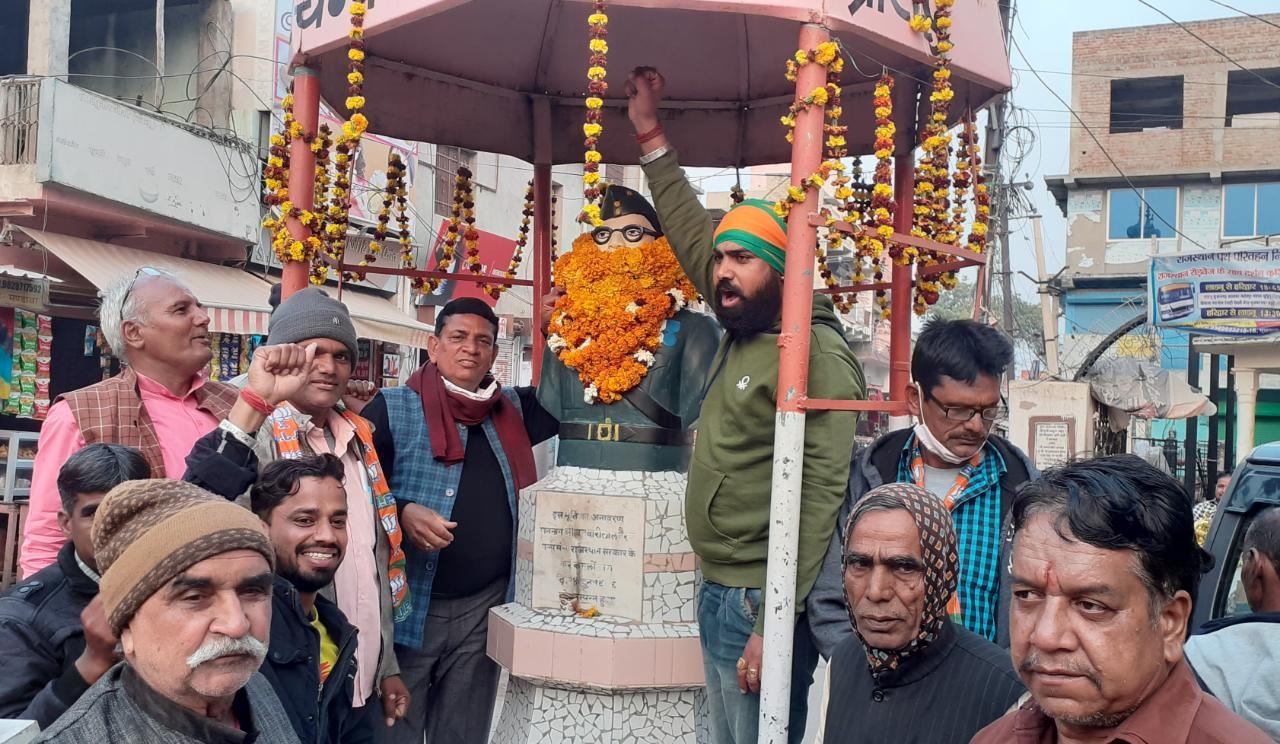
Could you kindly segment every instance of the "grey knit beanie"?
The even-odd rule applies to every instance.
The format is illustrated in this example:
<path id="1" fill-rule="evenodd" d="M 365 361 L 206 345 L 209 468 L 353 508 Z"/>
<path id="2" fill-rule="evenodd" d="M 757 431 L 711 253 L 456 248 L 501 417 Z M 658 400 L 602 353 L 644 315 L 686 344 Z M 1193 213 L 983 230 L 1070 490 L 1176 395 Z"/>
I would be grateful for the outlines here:
<path id="1" fill-rule="evenodd" d="M 353 365 L 357 357 L 357 335 L 347 307 L 317 287 L 308 287 L 293 294 L 279 304 L 270 317 L 267 344 L 297 343 L 311 339 L 322 338 L 336 340 L 348 347 Z"/>

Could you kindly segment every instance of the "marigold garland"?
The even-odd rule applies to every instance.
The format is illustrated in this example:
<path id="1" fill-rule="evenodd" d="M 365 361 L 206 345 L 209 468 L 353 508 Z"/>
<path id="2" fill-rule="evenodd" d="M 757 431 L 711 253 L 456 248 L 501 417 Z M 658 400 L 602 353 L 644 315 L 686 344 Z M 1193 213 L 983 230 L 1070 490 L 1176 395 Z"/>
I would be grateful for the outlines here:
<path id="1" fill-rule="evenodd" d="M 827 69 L 827 82 L 791 104 L 786 115 L 781 117 L 780 121 L 786 129 L 786 140 L 791 143 L 794 139 L 794 130 L 797 115 L 811 106 L 825 107 L 832 99 L 840 96 L 841 90 L 837 81 L 843 68 L 843 59 L 839 54 L 839 45 L 833 41 L 822 42 L 815 50 L 798 50 L 786 64 L 786 78 L 792 82 L 796 82 L 800 67 L 812 63 L 821 65 Z M 827 157 L 816 172 L 804 178 L 799 186 L 789 185 L 785 196 L 774 204 L 774 210 L 781 218 L 786 219 L 793 205 L 803 203 L 809 190 L 822 188 L 832 173 L 842 173 L 845 165 L 837 158 Z M 825 142 L 828 153 L 845 151 L 846 141 L 842 130 L 838 132 L 826 132 Z"/>
<path id="2" fill-rule="evenodd" d="M 340 265 L 344 260 L 352 194 L 352 178 L 356 153 L 362 137 L 369 125 L 367 117 L 361 111 L 367 103 L 363 94 L 365 52 L 364 47 L 364 20 L 368 5 L 363 2 L 352 2 L 349 7 L 350 27 L 348 31 L 348 95 L 345 101 L 348 115 L 334 141 L 334 159 L 332 185 L 329 190 L 321 238 L 323 252 L 334 265 Z M 310 277 L 313 283 L 320 284 L 328 279 L 331 270 L 317 254 Z M 348 281 L 363 278 L 362 274 L 347 272 L 342 277 Z M 360 264 L 367 266 L 367 259 Z"/>
<path id="3" fill-rule="evenodd" d="M 871 200 L 869 206 L 866 225 L 869 229 L 858 243 L 859 253 L 870 261 L 875 282 L 880 283 L 883 279 L 882 259 L 886 253 L 892 251 L 896 203 L 894 199 L 893 176 L 896 128 L 893 119 L 892 92 L 896 81 L 886 70 L 877 81 L 873 91 L 873 105 L 876 124 L 874 145 L 876 161 L 873 173 Z M 876 289 L 876 301 L 882 318 L 887 318 L 889 314 L 889 302 L 887 291 Z"/>
<path id="4" fill-rule="evenodd" d="M 840 78 L 841 64 L 832 64 L 827 67 L 826 91 L 828 95 L 825 111 L 824 133 L 826 144 L 826 160 L 829 165 L 829 184 L 838 203 L 838 210 L 842 218 L 850 224 L 854 224 L 851 181 L 846 172 L 843 160 L 849 153 L 845 144 L 846 126 L 841 125 L 842 108 Z M 840 284 L 830 268 L 827 259 L 829 254 L 840 251 L 845 241 L 844 233 L 832 227 L 834 219 L 829 217 L 824 240 L 818 242 L 817 252 L 819 273 L 827 287 L 833 289 Z M 836 293 L 831 298 L 838 312 L 849 313 L 854 303 L 848 295 Z"/>
<path id="5" fill-rule="evenodd" d="M 917 164 L 914 203 L 915 219 L 911 234 L 951 245 L 959 243 L 951 206 L 951 137 L 947 123 L 954 91 L 951 85 L 950 51 L 954 48 L 949 36 L 952 23 L 950 15 L 954 0 L 935 0 L 933 19 L 925 23 L 916 22 L 920 16 L 912 17 L 911 28 L 923 33 L 932 30 L 935 35 L 934 52 L 936 60 L 930 96 L 930 115 L 923 130 L 921 142 L 922 156 Z M 918 270 L 912 309 L 921 316 L 937 301 L 941 287 L 937 276 L 925 277 Z M 909 246 L 900 246 L 893 258 L 903 264 L 915 263 L 921 268 L 937 264 L 942 259 L 931 251 L 921 251 Z"/>
<path id="6" fill-rule="evenodd" d="M 440 256 L 433 271 L 444 273 L 449 272 L 456 257 L 457 246 L 461 233 L 464 205 L 470 192 L 469 171 L 464 167 L 460 167 L 455 177 L 450 213 L 446 228 L 445 237 L 440 247 Z M 436 291 L 443 281 L 442 278 L 431 277 L 422 280 L 419 289 L 428 294 Z"/>
<path id="7" fill-rule="evenodd" d="M 523 258 L 523 253 L 528 241 L 534 209 L 534 182 L 531 180 L 527 183 L 521 221 L 515 242 L 515 247 L 509 267 L 504 273 L 504 279 L 514 279 L 517 275 L 518 270 Z M 511 285 L 507 284 L 486 284 L 481 288 L 496 300 L 503 293 L 509 290 Z"/>
<path id="8" fill-rule="evenodd" d="M 272 248 L 280 262 L 291 261 L 310 262 L 321 246 L 319 239 L 312 235 L 303 240 L 295 240 L 288 228 L 288 220 L 293 218 L 309 229 L 313 229 L 318 217 L 314 212 L 298 208 L 290 198 L 288 187 L 291 143 L 296 140 L 306 141 L 312 147 L 314 138 L 307 137 L 300 123 L 295 120 L 293 114 L 294 99 L 291 93 L 282 100 L 283 126 L 281 133 L 271 135 L 268 161 L 264 174 L 267 193 L 264 199 L 266 203 L 279 209 L 279 216 L 269 215 L 261 224 L 272 234 Z"/>
<path id="9" fill-rule="evenodd" d="M 588 96 L 585 101 L 586 113 L 583 128 L 585 152 L 583 173 L 584 195 L 584 205 L 578 221 L 594 226 L 602 224 L 599 201 L 602 195 L 600 172 L 601 155 L 597 148 L 602 130 L 602 117 L 603 97 L 609 88 L 606 81 L 608 48 L 607 39 L 608 17 L 605 12 L 607 4 L 605 0 L 595 0 L 593 13 L 588 16 L 588 24 L 590 28 L 588 79 Z"/>
<path id="10" fill-rule="evenodd" d="M 549 320 L 548 346 L 564 364 L 578 373 L 587 403 L 612 403 L 640 383 L 654 362 L 666 323 L 696 295 L 696 290 L 685 275 L 664 237 L 643 246 L 608 249 L 597 245 L 586 232 L 575 240 L 571 250 L 555 262 L 556 283 L 567 291 L 557 302 Z"/>

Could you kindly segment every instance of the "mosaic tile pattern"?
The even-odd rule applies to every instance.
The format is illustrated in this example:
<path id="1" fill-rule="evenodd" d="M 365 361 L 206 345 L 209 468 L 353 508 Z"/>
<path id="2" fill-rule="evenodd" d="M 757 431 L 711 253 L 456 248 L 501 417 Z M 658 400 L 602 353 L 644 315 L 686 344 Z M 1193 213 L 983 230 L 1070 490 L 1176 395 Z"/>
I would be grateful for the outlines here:
<path id="1" fill-rule="evenodd" d="M 501 714 L 492 740 L 493 744 L 558 744 L 572 742 L 608 744 L 707 744 L 710 740 L 703 689 L 655 689 L 615 691 L 552 679 L 528 679 L 512 676 L 507 687 Z M 515 602 L 492 610 L 495 616 L 515 627 L 554 634 L 609 639 L 697 639 L 695 599 L 700 574 L 694 570 L 657 570 L 644 573 L 643 621 L 634 621 L 604 616 L 584 620 L 569 610 L 532 610 L 533 563 L 528 553 L 517 559 Z M 533 543 L 538 493 L 548 491 L 642 498 L 646 503 L 644 552 L 666 562 L 668 555 L 692 553 L 682 517 L 686 476 L 672 472 L 604 471 L 560 466 L 520 495 L 517 538 Z"/>
<path id="2" fill-rule="evenodd" d="M 710 735 L 698 711 L 705 709 L 705 695 L 700 691 L 672 692 L 643 692 L 609 695 L 539 686 L 513 677 L 509 682 L 500 718 L 491 742 L 499 744 L 710 744 Z"/>

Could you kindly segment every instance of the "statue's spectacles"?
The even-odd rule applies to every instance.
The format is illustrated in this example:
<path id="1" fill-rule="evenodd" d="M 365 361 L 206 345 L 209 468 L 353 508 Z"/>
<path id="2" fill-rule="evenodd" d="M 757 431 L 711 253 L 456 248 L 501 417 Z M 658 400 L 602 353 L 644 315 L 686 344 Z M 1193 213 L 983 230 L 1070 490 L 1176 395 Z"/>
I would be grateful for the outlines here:
<path id="1" fill-rule="evenodd" d="M 629 243 L 637 243 L 647 236 L 656 238 L 660 236 L 660 232 L 638 225 L 633 224 L 623 226 L 619 228 L 613 228 L 606 226 L 597 227 L 591 231 L 592 238 L 597 245 L 607 245 L 614 234 L 620 232 L 624 240 Z"/>

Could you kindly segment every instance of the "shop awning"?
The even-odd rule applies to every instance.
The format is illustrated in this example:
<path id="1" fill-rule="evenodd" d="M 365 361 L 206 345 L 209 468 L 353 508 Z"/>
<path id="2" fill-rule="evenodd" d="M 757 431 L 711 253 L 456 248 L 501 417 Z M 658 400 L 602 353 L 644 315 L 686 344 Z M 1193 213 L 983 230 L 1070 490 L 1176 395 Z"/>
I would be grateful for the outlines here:
<path id="1" fill-rule="evenodd" d="M 167 270 L 181 278 L 210 312 L 210 331 L 248 335 L 267 334 L 270 313 L 269 296 L 272 283 L 240 269 L 13 225 L 10 232 L 21 233 L 46 250 L 52 260 L 48 272 L 56 276 L 59 261 L 99 290 L 134 274 L 139 267 L 146 266 Z M 359 337 L 424 349 L 432 328 L 401 312 L 390 300 L 346 290 L 342 299 L 350 309 Z"/>

